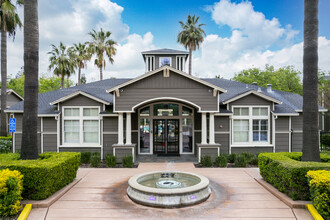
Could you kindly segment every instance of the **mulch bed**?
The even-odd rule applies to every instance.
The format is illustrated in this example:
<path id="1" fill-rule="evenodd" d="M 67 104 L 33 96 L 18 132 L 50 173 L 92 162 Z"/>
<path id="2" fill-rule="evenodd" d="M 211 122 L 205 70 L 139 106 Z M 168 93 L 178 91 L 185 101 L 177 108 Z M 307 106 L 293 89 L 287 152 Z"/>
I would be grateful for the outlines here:
<path id="1" fill-rule="evenodd" d="M 247 164 L 247 166 L 245 167 L 236 167 L 234 163 L 229 163 L 228 162 L 227 167 L 221 167 L 224 168 L 258 168 L 258 166 L 257 165 L 253 165 Z M 206 167 L 201 165 L 203 164 L 198 163 L 194 163 L 195 168 L 220 168 L 218 167 L 213 165 L 212 167 Z"/>
<path id="2" fill-rule="evenodd" d="M 106 163 L 102 161 L 103 162 L 101 162 L 99 167 L 93 167 L 89 164 L 80 164 L 79 168 L 109 168 L 106 164 Z M 118 164 L 114 167 L 112 168 L 124 168 L 122 164 Z M 132 168 L 138 168 L 138 164 L 134 164 Z"/>

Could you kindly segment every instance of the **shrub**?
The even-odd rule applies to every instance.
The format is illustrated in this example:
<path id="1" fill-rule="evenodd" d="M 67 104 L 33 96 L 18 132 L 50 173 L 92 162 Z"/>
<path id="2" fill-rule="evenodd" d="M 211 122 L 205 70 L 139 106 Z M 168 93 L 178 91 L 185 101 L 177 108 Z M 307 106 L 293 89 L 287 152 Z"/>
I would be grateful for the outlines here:
<path id="1" fill-rule="evenodd" d="M 8 135 L 9 136 L 0 136 L 0 140 L 12 140 L 12 136 Z"/>
<path id="2" fill-rule="evenodd" d="M 248 164 L 257 166 L 258 164 L 258 156 L 257 155 L 253 155 L 253 156 L 248 163 Z"/>
<path id="3" fill-rule="evenodd" d="M 117 157 L 111 154 L 107 154 L 105 159 L 106 161 L 107 166 L 110 167 L 115 167 L 117 163 Z"/>
<path id="4" fill-rule="evenodd" d="M 11 151 L 12 145 L 12 140 L 8 139 L 0 139 L 0 153 L 9 153 Z"/>
<path id="5" fill-rule="evenodd" d="M 91 156 L 90 160 L 91 166 L 92 167 L 99 167 L 100 165 L 101 160 L 100 153 L 98 152 L 94 152 Z"/>
<path id="6" fill-rule="evenodd" d="M 17 170 L 24 175 L 23 184 L 23 191 L 22 195 L 24 199 L 31 199 L 38 200 L 45 199 L 51 195 L 55 192 L 68 184 L 74 180 L 80 163 L 80 153 L 68 152 L 63 152 L 59 153 L 53 152 L 47 152 L 39 155 L 39 159 L 35 160 L 19 160 L 19 154 L 15 154 L 11 153 L 7 154 L 0 154 L 0 169 L 4 169 L 7 168 L 11 170 Z"/>
<path id="7" fill-rule="evenodd" d="M 320 170 L 316 171 L 308 171 L 307 174 L 308 179 L 309 183 L 311 196 L 313 203 L 313 204 L 321 216 L 325 219 L 330 219 L 330 171 Z"/>
<path id="8" fill-rule="evenodd" d="M 19 171 L 13 170 L 15 171 L 10 171 L 9 169 L 5 169 L 5 170 L 0 171 L 0 216 L 8 216 L 17 214 L 21 208 L 20 200 L 22 199 L 21 195 L 23 188 L 23 176 Z"/>
<path id="9" fill-rule="evenodd" d="M 127 155 L 123 157 L 122 160 L 123 167 L 128 168 L 132 168 L 133 166 L 133 157 L 131 155 Z"/>
<path id="10" fill-rule="evenodd" d="M 254 156 L 252 153 L 244 152 L 240 154 L 244 157 L 245 157 L 247 163 L 251 162 L 250 161 Z"/>
<path id="11" fill-rule="evenodd" d="M 321 136 L 321 144 L 326 146 L 329 147 L 330 147 L 330 134 L 325 134 Z"/>
<path id="12" fill-rule="evenodd" d="M 237 154 L 239 155 L 236 155 L 234 163 L 235 163 L 235 167 L 246 167 L 247 161 L 245 156 L 241 154 Z"/>
<path id="13" fill-rule="evenodd" d="M 225 154 L 220 154 L 220 156 L 217 156 L 215 160 L 215 163 L 217 167 L 225 167 L 227 166 L 228 158 L 227 160 L 227 155 Z"/>
<path id="14" fill-rule="evenodd" d="M 81 155 L 81 163 L 84 164 L 89 164 L 91 159 L 91 154 L 92 156 L 91 152 L 82 152 Z"/>
<path id="15" fill-rule="evenodd" d="M 212 161 L 211 156 L 207 155 L 203 156 L 201 158 L 201 165 L 204 167 L 212 167 L 213 163 L 212 165 Z"/>
<path id="16" fill-rule="evenodd" d="M 234 153 L 232 153 L 228 155 L 228 162 L 230 163 L 234 163 L 235 162 L 236 154 Z"/>
<path id="17" fill-rule="evenodd" d="M 330 170 L 330 163 L 310 162 L 303 162 L 294 159 L 301 159 L 302 153 L 300 152 L 288 153 L 283 152 L 279 153 L 263 153 L 259 154 L 258 160 L 258 164 L 260 171 L 260 173 L 264 180 L 271 184 L 280 191 L 286 194 L 294 200 L 309 200 L 310 198 L 309 188 L 308 181 L 306 175 L 309 170 L 318 170 L 322 169 L 326 170 Z M 325 159 L 324 158 L 325 154 L 321 154 L 321 158 Z"/>

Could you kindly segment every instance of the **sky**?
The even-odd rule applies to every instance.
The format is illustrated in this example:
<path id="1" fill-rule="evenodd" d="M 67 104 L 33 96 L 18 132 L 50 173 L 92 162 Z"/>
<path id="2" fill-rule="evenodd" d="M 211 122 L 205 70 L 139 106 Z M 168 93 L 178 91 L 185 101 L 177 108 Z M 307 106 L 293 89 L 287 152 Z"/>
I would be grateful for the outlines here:
<path id="1" fill-rule="evenodd" d="M 61 42 L 68 46 L 90 40 L 88 33 L 93 29 L 98 30 L 102 28 L 111 32 L 111 38 L 117 42 L 117 53 L 114 58 L 114 65 L 107 62 L 104 72 L 104 79 L 112 77 L 121 78 L 130 78 L 138 76 L 145 72 L 143 60 L 141 55 L 142 51 L 164 48 L 184 50 L 186 49 L 175 41 L 180 30 L 179 21 L 186 21 L 188 14 L 200 16 L 200 20 L 206 33 L 204 40 L 199 49 L 193 53 L 193 75 L 200 77 L 213 77 L 217 75 L 229 79 L 242 70 L 255 67 L 264 68 L 266 64 L 273 65 L 277 68 L 293 65 L 295 69 L 302 71 L 303 42 L 303 0 L 275 0 L 271 1 L 259 0 L 179 0 L 169 0 L 165 1 L 149 0 L 142 1 L 130 0 L 41 0 L 39 4 L 39 23 L 40 47 L 39 74 L 51 76 L 52 72 L 48 69 L 49 63 L 49 57 L 48 53 L 51 49 L 51 44 L 57 45 Z M 330 0 L 319 0 L 319 68 L 324 71 L 330 71 L 330 12 Z M 21 69 L 24 64 L 23 59 L 23 29 L 17 32 L 15 39 L 8 39 L 8 74 L 14 77 Z M 88 83 L 99 79 L 99 71 L 91 60 L 82 72 L 86 75 Z M 18 6 L 18 13 L 23 21 L 23 9 Z M 77 82 L 77 73 L 70 78 Z"/>

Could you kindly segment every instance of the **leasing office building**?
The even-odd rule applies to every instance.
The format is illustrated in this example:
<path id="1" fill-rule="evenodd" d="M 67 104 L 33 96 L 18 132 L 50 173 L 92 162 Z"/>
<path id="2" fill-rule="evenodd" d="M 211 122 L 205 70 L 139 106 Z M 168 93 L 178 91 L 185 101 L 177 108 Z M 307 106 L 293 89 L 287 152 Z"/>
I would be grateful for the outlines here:
<path id="1" fill-rule="evenodd" d="M 199 157 L 208 154 L 214 156 L 220 153 L 247 152 L 256 153 L 260 152 L 301 151 L 302 147 L 302 97 L 296 94 L 273 90 L 270 85 L 266 88 L 241 83 L 229 80 L 212 78 L 202 79 L 187 74 L 184 69 L 188 56 L 188 52 L 166 49 L 141 52 L 145 63 L 146 73 L 133 79 L 108 79 L 74 87 L 53 91 L 39 95 L 38 143 L 40 152 L 55 151 L 99 151 L 104 159 L 106 154 L 113 153 L 120 158 L 125 155 L 130 154 L 134 156 L 155 154 L 162 155 L 172 155 L 191 154 Z M 20 149 L 21 141 L 23 102 L 19 102 L 6 111 L 17 119 L 17 131 L 14 136 L 14 150 Z M 327 111 L 321 107 L 319 111 Z"/>

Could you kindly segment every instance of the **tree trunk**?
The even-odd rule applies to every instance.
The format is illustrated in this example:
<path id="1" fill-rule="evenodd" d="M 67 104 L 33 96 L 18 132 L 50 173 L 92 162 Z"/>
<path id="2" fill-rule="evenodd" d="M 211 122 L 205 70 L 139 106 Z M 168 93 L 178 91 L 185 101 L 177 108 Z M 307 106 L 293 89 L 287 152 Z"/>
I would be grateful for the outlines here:
<path id="1" fill-rule="evenodd" d="M 78 76 L 78 85 L 82 84 L 81 83 L 81 68 L 79 65 Z"/>
<path id="2" fill-rule="evenodd" d="M 7 78 L 7 33 L 5 30 L 1 29 L 1 121 L 0 136 L 7 136 L 7 119 L 6 114 L 4 111 L 7 107 L 7 91 L 6 93 L 7 87 L 6 88 Z"/>
<path id="3" fill-rule="evenodd" d="M 21 151 L 21 159 L 38 159 L 38 140 L 37 130 L 38 114 L 38 74 L 39 52 L 39 38 L 38 15 L 38 0 L 28 0 L 24 2 L 24 65 L 25 81 L 24 88 L 25 92 L 23 122 L 22 134 Z"/>
<path id="4" fill-rule="evenodd" d="M 103 74 L 102 67 L 100 67 L 100 80 L 103 80 Z"/>
<path id="5" fill-rule="evenodd" d="M 64 89 L 64 77 L 65 77 L 62 73 L 61 78 L 61 89 Z"/>
<path id="6" fill-rule="evenodd" d="M 319 142 L 319 133 L 318 100 L 318 0 L 304 0 L 304 44 L 303 67 L 303 151 L 302 161 L 320 161 Z"/>
<path id="7" fill-rule="evenodd" d="M 192 51 L 189 47 L 189 75 L 192 75 Z"/>

